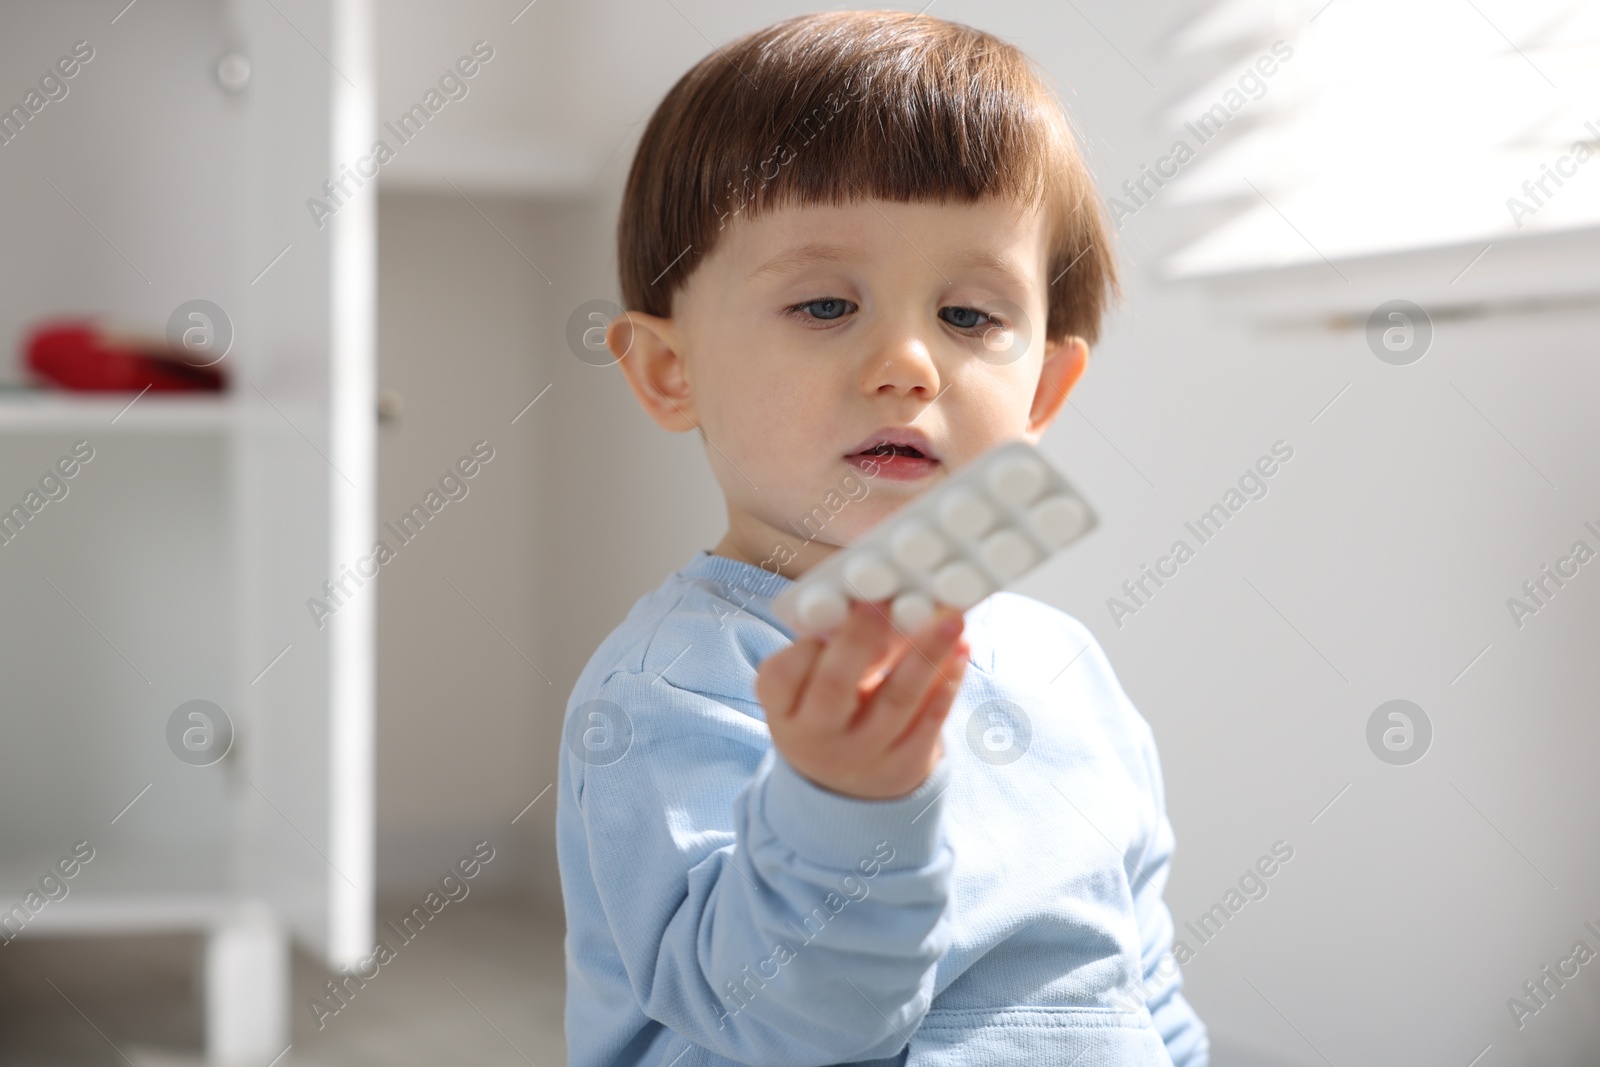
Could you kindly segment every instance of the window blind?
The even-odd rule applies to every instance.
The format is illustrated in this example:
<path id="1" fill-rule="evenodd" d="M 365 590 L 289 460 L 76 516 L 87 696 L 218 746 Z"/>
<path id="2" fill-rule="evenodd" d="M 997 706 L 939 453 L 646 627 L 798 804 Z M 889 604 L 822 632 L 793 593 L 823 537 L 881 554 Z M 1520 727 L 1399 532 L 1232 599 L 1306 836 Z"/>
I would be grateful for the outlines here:
<path id="1" fill-rule="evenodd" d="M 1509 242 L 1525 236 L 1600 229 L 1600 2 L 1564 0 L 1221 0 L 1172 37 L 1173 55 L 1195 58 L 1215 73 L 1171 106 L 1164 119 L 1190 151 L 1180 161 L 1179 142 L 1155 167 L 1167 188 L 1159 194 L 1171 206 L 1209 204 L 1221 220 L 1167 258 L 1163 273 L 1175 278 L 1228 274 L 1376 256 L 1476 242 Z M 1112 196 L 1112 212 L 1132 211 L 1153 181 Z"/>

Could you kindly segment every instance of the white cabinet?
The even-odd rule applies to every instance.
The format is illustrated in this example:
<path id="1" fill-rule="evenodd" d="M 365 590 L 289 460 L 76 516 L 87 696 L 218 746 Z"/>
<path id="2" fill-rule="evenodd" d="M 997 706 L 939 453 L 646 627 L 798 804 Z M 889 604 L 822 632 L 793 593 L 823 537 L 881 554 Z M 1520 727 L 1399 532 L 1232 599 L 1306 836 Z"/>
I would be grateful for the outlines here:
<path id="1" fill-rule="evenodd" d="M 288 1044 L 287 936 L 292 936 L 334 968 L 354 965 L 373 945 L 373 585 L 346 578 L 336 609 L 319 623 L 307 606 L 363 558 L 374 543 L 374 182 L 356 187 L 320 229 L 305 204 L 370 148 L 375 125 L 368 8 L 356 0 L 142 0 L 120 11 L 84 2 L 8 5 L 0 38 L 0 104 L 8 107 L 81 40 L 94 56 L 0 148 L 0 192 L 8 206 L 0 280 L 0 335 L 14 348 L 26 327 L 48 316 L 93 314 L 160 333 L 179 304 L 201 298 L 221 306 L 233 326 L 229 391 L 219 396 L 142 395 L 0 393 L 0 508 L 23 504 L 27 517 L 0 547 L 0 812 L 0 936 L 43 937 L 181 930 L 206 930 L 207 1049 L 214 1062 L 268 1063 Z M 227 756 L 206 766 L 180 759 L 168 738 L 173 712 L 194 699 L 221 707 L 236 732 Z M 28 495 L 75 448 L 88 458 L 42 505 Z M 216 76 L 230 52 L 249 60 L 249 81 L 232 92 Z M 65 879 L 55 865 L 81 841 L 94 853 Z M 187 719 L 191 742 L 204 745 L 206 722 Z M 16 381 L 9 350 L 0 361 L 0 382 Z"/>

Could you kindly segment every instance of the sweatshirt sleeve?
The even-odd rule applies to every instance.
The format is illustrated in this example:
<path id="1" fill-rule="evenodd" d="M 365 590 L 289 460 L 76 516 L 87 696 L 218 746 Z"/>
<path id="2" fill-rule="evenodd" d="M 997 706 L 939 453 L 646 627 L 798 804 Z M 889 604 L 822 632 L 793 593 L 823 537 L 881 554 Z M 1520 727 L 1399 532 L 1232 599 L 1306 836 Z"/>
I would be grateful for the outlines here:
<path id="1" fill-rule="evenodd" d="M 1176 838 L 1166 810 L 1163 779 L 1154 740 L 1145 727 L 1145 760 L 1156 819 L 1155 831 L 1132 882 L 1135 913 L 1141 935 L 1143 980 L 1149 1012 L 1175 1067 L 1207 1067 L 1209 1060 L 1209 1038 L 1207 1029 L 1182 993 L 1183 977 L 1172 951 L 1175 929 L 1171 913 L 1163 898 Z"/>
<path id="2" fill-rule="evenodd" d="M 764 721 L 723 701 L 673 685 L 657 674 L 618 672 L 602 684 L 597 697 L 623 710 L 632 735 L 625 755 L 610 763 L 587 762 L 566 750 L 594 885 L 635 998 L 644 1014 L 716 1054 L 751 1065 L 801 1067 L 891 1056 L 905 1045 L 931 1005 L 936 964 L 949 944 L 948 905 L 953 856 L 941 819 L 950 770 L 946 759 L 914 793 L 892 800 L 861 800 L 828 791 L 802 776 L 773 748 Z"/>

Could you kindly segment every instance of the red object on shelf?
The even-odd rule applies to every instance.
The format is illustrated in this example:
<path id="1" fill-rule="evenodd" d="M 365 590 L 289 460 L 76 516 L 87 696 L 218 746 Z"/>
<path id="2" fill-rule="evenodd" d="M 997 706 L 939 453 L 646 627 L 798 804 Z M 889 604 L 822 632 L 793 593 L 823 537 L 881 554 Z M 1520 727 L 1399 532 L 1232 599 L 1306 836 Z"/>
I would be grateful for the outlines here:
<path id="1" fill-rule="evenodd" d="M 139 391 L 148 387 L 152 392 L 219 391 L 226 389 L 226 375 L 216 366 L 197 366 L 173 355 L 164 340 L 136 338 L 108 333 L 91 320 L 73 320 L 44 323 L 32 330 L 26 340 L 26 364 L 36 376 L 64 389 L 82 391 Z"/>

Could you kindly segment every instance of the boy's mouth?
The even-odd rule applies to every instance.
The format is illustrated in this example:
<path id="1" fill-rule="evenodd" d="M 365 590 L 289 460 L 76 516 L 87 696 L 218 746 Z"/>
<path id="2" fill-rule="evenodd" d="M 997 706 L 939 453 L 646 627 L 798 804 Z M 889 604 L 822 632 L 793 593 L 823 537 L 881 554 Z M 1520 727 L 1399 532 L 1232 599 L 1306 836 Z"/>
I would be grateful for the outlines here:
<path id="1" fill-rule="evenodd" d="M 883 431 L 874 435 L 855 451 L 847 454 L 844 459 L 858 469 L 875 476 L 886 476 L 893 480 L 914 480 L 927 476 L 940 465 L 926 437 L 915 431 Z"/>

